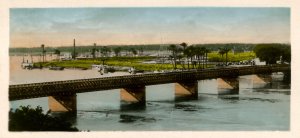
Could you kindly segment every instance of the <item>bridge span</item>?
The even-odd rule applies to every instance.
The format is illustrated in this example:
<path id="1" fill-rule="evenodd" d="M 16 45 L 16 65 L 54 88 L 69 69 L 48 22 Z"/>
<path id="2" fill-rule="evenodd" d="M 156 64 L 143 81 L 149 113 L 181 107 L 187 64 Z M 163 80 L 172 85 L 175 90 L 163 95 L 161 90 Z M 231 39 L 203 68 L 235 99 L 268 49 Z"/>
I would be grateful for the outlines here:
<path id="1" fill-rule="evenodd" d="M 60 81 L 46 82 L 26 84 L 12 85 L 9 86 L 9 101 L 17 100 L 49 96 L 49 109 L 53 111 L 76 111 L 76 93 L 80 93 L 113 89 L 121 89 L 121 99 L 125 101 L 143 104 L 145 104 L 145 86 L 170 83 L 175 83 L 175 95 L 187 95 L 195 97 L 198 97 L 198 85 L 197 81 L 201 80 L 217 78 L 221 78 L 231 86 L 237 93 L 239 88 L 238 76 L 256 74 L 270 74 L 273 72 L 283 72 L 290 75 L 290 65 L 277 65 L 275 66 L 249 66 L 241 67 L 219 68 L 199 70 L 194 70 L 175 72 L 146 74 L 122 76 L 99 78 L 86 79 L 72 80 Z"/>

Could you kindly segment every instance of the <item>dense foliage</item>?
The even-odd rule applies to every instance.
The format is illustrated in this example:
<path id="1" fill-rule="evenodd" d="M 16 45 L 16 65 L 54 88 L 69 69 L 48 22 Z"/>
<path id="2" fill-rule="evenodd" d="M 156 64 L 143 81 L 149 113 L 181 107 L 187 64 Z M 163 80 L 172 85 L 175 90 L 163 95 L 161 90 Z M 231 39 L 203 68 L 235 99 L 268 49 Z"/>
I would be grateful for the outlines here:
<path id="1" fill-rule="evenodd" d="M 151 44 L 145 45 L 147 44 L 143 45 L 101 45 L 97 46 L 93 45 L 81 46 L 76 46 L 76 51 L 79 53 L 87 52 L 91 52 L 96 51 L 101 50 L 101 48 L 106 47 L 110 48 L 110 50 L 118 54 L 118 53 L 128 51 L 129 53 L 133 49 L 137 50 L 138 52 L 158 50 L 168 50 L 168 48 L 170 44 Z M 191 46 L 200 47 L 204 47 L 209 49 L 212 51 L 216 51 L 221 47 L 226 47 L 235 51 L 236 52 L 252 51 L 255 46 L 255 44 L 246 44 L 235 43 L 231 44 L 194 44 Z M 41 47 L 25 48 L 26 47 L 22 48 L 10 48 L 9 50 L 10 54 L 23 53 L 31 53 L 37 55 L 42 53 L 42 51 Z M 72 52 L 73 50 L 73 46 L 61 46 L 57 47 L 53 46 L 49 46 L 45 45 L 45 51 L 48 53 L 53 53 L 56 51 L 54 50 L 59 50 L 61 52 Z"/>
<path id="2" fill-rule="evenodd" d="M 78 129 L 74 127 L 72 127 L 71 123 L 68 122 L 66 118 L 62 117 L 54 117 L 50 115 L 49 114 L 49 110 L 45 115 L 43 112 L 42 108 L 38 106 L 34 109 L 29 106 L 20 106 L 19 108 L 14 111 L 10 110 L 9 115 L 9 131 L 78 131 Z"/>
<path id="3" fill-rule="evenodd" d="M 254 49 L 254 51 L 257 57 L 262 61 L 266 61 L 266 64 L 274 64 L 281 59 L 282 62 L 286 62 L 290 63 L 291 59 L 291 52 L 290 45 L 280 44 L 258 44 Z"/>

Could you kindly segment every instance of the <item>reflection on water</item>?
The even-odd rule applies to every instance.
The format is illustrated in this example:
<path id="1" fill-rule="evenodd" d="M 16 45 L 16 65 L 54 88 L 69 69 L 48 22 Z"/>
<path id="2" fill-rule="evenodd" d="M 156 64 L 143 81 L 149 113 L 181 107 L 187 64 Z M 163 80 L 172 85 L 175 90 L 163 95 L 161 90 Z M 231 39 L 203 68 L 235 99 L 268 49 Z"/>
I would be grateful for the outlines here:
<path id="1" fill-rule="evenodd" d="M 130 115 L 122 114 L 121 113 L 119 122 L 124 123 L 130 123 L 138 121 L 149 123 L 157 121 L 155 120 L 157 119 L 150 117 L 151 118 L 147 117 L 149 118 L 146 117 L 138 116 Z"/>
<path id="2" fill-rule="evenodd" d="M 135 103 L 121 103 L 120 106 L 120 111 L 134 111 L 145 110 L 146 109 L 146 105 L 145 104 Z"/>
<path id="3" fill-rule="evenodd" d="M 267 82 L 254 75 L 240 76 L 238 93 L 219 95 L 218 94 L 232 91 L 229 89 L 219 89 L 217 79 L 204 80 L 198 81 L 198 97 L 194 98 L 190 97 L 176 97 L 173 83 L 160 85 L 146 86 L 146 102 L 144 106 L 123 103 L 120 99 L 120 91 L 119 89 L 82 93 L 77 94 L 77 108 L 78 110 L 76 115 L 67 115 L 64 117 L 74 124 L 80 130 L 100 131 L 131 130 L 136 131 L 155 130 L 159 131 L 164 130 L 181 130 L 185 131 L 200 130 L 226 130 L 230 131 L 245 130 L 289 130 L 290 122 L 290 85 L 282 82 L 283 75 L 279 73 L 273 73 L 271 82 Z M 38 70 L 22 70 L 19 66 L 19 62 L 12 62 L 13 61 L 22 61 L 16 57 L 11 58 L 11 67 L 10 78 L 10 84 L 16 84 L 34 82 L 87 78 L 92 78 L 103 77 L 95 70 L 84 70 L 67 69 L 63 71 L 51 71 L 47 69 Z M 24 100 L 10 101 L 10 108 L 16 108 L 22 105 L 31 105 L 32 107 L 41 106 L 45 111 L 49 110 L 47 97 L 37 98 Z M 107 75 L 127 75 L 121 72 Z"/>
<path id="4" fill-rule="evenodd" d="M 188 96 L 175 96 L 175 99 L 174 97 L 175 102 L 189 101 L 197 100 L 199 98 L 191 95 L 191 96 L 186 95 Z"/>
<path id="5" fill-rule="evenodd" d="M 238 103 L 240 99 L 240 97 L 238 96 L 233 96 L 223 95 L 219 95 L 218 98 L 222 100 L 227 101 L 230 103 Z"/>
<path id="6" fill-rule="evenodd" d="M 77 114 L 72 112 L 73 113 L 61 112 L 58 113 L 52 112 L 51 115 L 57 117 L 61 118 L 61 119 L 65 120 L 70 123 L 74 125 L 78 124 L 77 123 Z"/>

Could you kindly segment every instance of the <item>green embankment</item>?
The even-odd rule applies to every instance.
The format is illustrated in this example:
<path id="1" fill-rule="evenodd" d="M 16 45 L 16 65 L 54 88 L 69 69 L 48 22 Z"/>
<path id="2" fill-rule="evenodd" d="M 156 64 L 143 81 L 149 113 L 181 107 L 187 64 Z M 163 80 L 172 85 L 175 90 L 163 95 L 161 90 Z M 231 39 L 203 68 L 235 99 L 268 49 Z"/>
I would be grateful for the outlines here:
<path id="1" fill-rule="evenodd" d="M 133 67 L 140 70 L 152 71 L 157 70 L 169 70 L 173 69 L 173 65 L 171 64 L 146 64 L 141 62 L 145 61 L 149 61 L 157 59 L 154 57 L 113 57 L 105 60 L 105 64 L 111 66 Z M 96 58 L 98 59 L 79 60 L 61 61 L 52 61 L 40 64 L 45 67 L 52 66 L 57 66 L 69 68 L 79 68 L 86 69 L 91 68 L 92 63 L 93 64 L 101 64 L 103 63 L 101 58 Z M 234 54 L 232 53 L 228 53 L 228 61 L 233 62 L 234 62 L 253 59 L 256 55 L 252 52 L 245 52 L 243 53 L 238 53 Z M 209 61 L 216 62 L 221 62 L 225 61 L 225 55 L 222 56 L 216 52 L 208 53 Z M 178 64 L 177 67 L 178 69 L 183 68 L 182 65 Z M 36 66 L 39 66 L 40 63 L 35 63 Z M 208 65 L 209 68 L 213 65 Z M 185 65 L 185 68 L 187 68 L 187 65 Z M 190 67 L 192 66 L 191 64 Z"/>
<path id="2" fill-rule="evenodd" d="M 250 60 L 256 57 L 255 53 L 253 52 L 246 52 L 236 53 L 234 54 L 233 52 L 229 52 L 228 55 L 228 62 L 235 62 L 247 60 Z M 208 54 L 209 60 L 209 61 L 216 62 L 224 62 L 226 59 L 226 55 L 224 54 L 222 59 L 222 56 L 217 52 L 213 52 Z"/>

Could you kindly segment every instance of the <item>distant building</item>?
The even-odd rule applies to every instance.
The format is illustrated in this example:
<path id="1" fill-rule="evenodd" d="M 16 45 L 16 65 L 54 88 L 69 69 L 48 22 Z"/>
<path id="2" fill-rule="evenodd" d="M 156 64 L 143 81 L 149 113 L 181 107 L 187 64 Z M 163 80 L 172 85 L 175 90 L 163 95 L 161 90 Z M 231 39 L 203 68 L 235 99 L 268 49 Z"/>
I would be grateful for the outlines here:
<path id="1" fill-rule="evenodd" d="M 70 52 L 61 52 L 60 56 L 60 60 L 71 60 L 72 58 L 72 53 Z"/>

